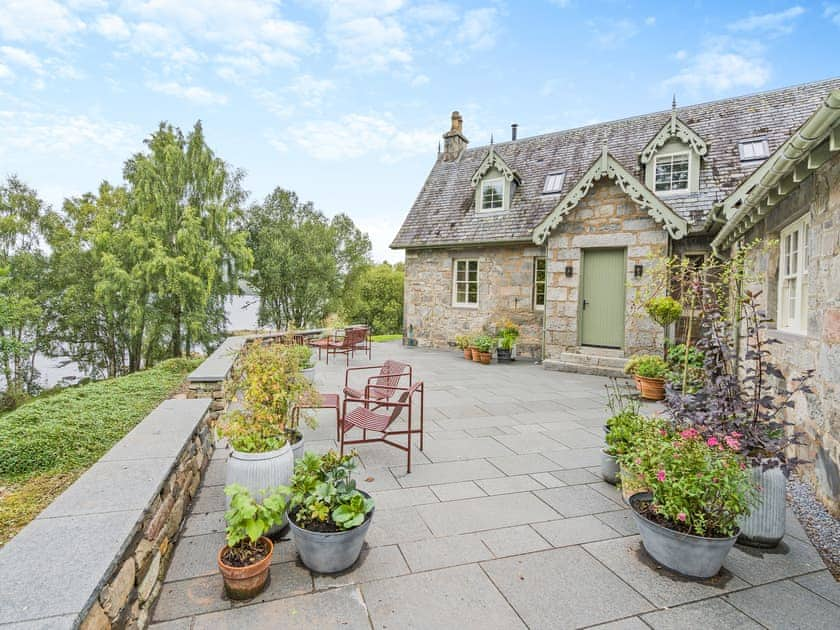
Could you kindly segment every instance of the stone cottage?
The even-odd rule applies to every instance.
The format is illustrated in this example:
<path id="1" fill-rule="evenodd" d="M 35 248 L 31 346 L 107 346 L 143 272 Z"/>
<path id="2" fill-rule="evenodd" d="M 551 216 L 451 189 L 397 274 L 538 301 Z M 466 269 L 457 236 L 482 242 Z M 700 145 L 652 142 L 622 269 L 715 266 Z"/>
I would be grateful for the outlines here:
<path id="1" fill-rule="evenodd" d="M 818 370 L 814 395 L 800 401 L 794 416 L 811 438 L 806 456 L 814 462 L 822 497 L 840 510 L 840 230 L 840 146 L 837 124 L 840 100 L 840 77 L 762 93 L 684 107 L 517 140 L 515 125 L 510 141 L 471 148 L 464 133 L 462 116 L 454 112 L 439 155 L 391 247 L 405 250 L 405 327 L 420 346 L 450 346 L 456 335 L 474 333 L 510 317 L 523 327 L 518 352 L 543 361 L 544 367 L 604 374 L 618 373 L 628 355 L 662 350 L 663 329 L 643 317 L 634 317 L 634 297 L 651 280 L 651 257 L 665 254 L 689 257 L 725 256 L 747 239 L 779 240 L 774 253 L 759 262 L 766 271 L 763 294 L 785 340 L 779 353 L 790 374 L 811 366 Z"/>

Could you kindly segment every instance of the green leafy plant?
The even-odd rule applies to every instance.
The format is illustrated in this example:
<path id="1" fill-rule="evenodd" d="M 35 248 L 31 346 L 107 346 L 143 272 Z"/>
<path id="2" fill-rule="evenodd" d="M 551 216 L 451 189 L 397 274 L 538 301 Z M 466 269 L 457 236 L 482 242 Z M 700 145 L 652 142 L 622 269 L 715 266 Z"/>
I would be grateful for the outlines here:
<path id="1" fill-rule="evenodd" d="M 322 455 L 308 452 L 297 462 L 291 479 L 290 516 L 299 527 L 315 531 L 341 531 L 354 528 L 361 524 L 374 506 L 373 500 L 360 492 L 351 476 L 355 466 L 356 452 L 341 457 L 334 450 Z"/>
<path id="2" fill-rule="evenodd" d="M 282 522 L 286 507 L 286 498 L 289 492 L 288 488 L 280 486 L 265 495 L 261 502 L 257 501 L 246 488 L 238 484 L 232 484 L 225 487 L 225 494 L 231 498 L 230 508 L 225 512 L 226 528 L 226 541 L 228 548 L 226 560 L 232 560 L 239 566 L 251 564 L 259 559 L 260 550 L 258 544 L 260 538 L 266 534 L 272 526 Z"/>
<path id="3" fill-rule="evenodd" d="M 455 344 L 458 348 L 462 350 L 468 348 L 471 343 L 471 337 L 468 335 L 456 335 L 455 340 Z"/>
<path id="4" fill-rule="evenodd" d="M 683 311 L 682 306 L 677 300 L 669 296 L 662 296 L 649 299 L 645 304 L 646 311 L 653 321 L 654 321 L 664 328 L 677 321 L 681 316 Z"/>
<path id="5" fill-rule="evenodd" d="M 605 438 L 607 447 L 605 451 L 608 455 L 617 456 L 622 455 L 628 452 L 637 436 L 643 432 L 644 426 L 648 421 L 640 412 L 640 403 L 638 398 L 624 391 L 614 378 L 612 383 L 606 387 L 608 398 L 607 407 L 611 414 L 605 423 L 607 432 Z"/>
<path id="6" fill-rule="evenodd" d="M 302 346 L 252 343 L 243 350 L 229 380 L 225 385 L 229 403 L 241 395 L 243 408 L 231 410 L 223 415 L 220 427 L 220 433 L 229 439 L 233 448 L 242 452 L 263 452 L 280 448 L 290 439 L 295 442 L 299 437 L 298 423 L 301 418 L 311 427 L 315 426 L 314 416 L 305 409 L 307 404 L 318 402 L 319 394 L 312 384 L 301 373 L 302 352 L 296 349 Z M 298 413 L 292 412 L 299 403 L 302 407 Z"/>
<path id="7" fill-rule="evenodd" d="M 511 350 L 515 344 L 520 334 L 520 327 L 509 319 L 496 325 L 496 332 L 498 340 L 498 347 L 504 350 Z"/>
<path id="8" fill-rule="evenodd" d="M 740 447 L 738 434 L 727 435 L 720 441 L 714 437 L 706 438 L 693 428 L 677 431 L 661 425 L 655 431 L 647 430 L 633 445 L 631 451 L 619 457 L 623 473 L 636 478 L 640 484 L 650 490 L 653 499 L 641 510 L 648 518 L 675 530 L 699 536 L 726 537 L 733 535 L 738 531 L 738 520 L 749 513 L 756 500 L 756 489 L 751 482 L 744 460 L 737 454 Z"/>
<path id="9" fill-rule="evenodd" d="M 297 344 L 286 346 L 284 351 L 290 354 L 295 359 L 296 359 L 301 370 L 308 369 L 314 367 L 313 350 L 309 346 Z"/>
<path id="10" fill-rule="evenodd" d="M 473 343 L 473 347 L 477 348 L 481 352 L 490 352 L 492 349 L 494 344 L 494 340 L 492 337 L 485 335 L 481 335 L 474 338 Z"/>
<path id="11" fill-rule="evenodd" d="M 697 391 L 704 381 L 704 353 L 694 346 L 683 344 L 677 344 L 667 347 L 666 358 L 668 366 L 668 372 L 665 378 L 673 385 L 682 388 L 684 382 L 686 393 L 693 393 Z"/>
<path id="12" fill-rule="evenodd" d="M 665 378 L 668 371 L 668 365 L 663 358 L 653 355 L 636 355 L 628 360 L 625 369 L 626 373 L 646 378 Z"/>

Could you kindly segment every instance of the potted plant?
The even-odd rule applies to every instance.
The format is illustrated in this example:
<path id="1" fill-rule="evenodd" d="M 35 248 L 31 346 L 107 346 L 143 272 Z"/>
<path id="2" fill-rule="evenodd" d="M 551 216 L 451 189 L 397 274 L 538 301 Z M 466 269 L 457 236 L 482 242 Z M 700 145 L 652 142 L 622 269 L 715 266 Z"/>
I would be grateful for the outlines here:
<path id="1" fill-rule="evenodd" d="M 219 428 L 220 433 L 228 439 L 232 450 L 226 465 L 226 483 L 244 485 L 255 497 L 262 489 L 288 485 L 294 466 L 294 449 L 303 450 L 302 435 L 298 426 L 301 416 L 311 426 L 315 426 L 314 417 L 305 410 L 294 410 L 300 401 L 317 398 L 318 394 L 310 382 L 301 375 L 299 358 L 285 346 L 277 344 L 265 345 L 254 343 L 245 347 L 225 387 L 231 409 L 222 416 Z"/>
<path id="2" fill-rule="evenodd" d="M 614 485 L 618 483 L 620 476 L 620 466 L 618 462 L 618 457 L 628 452 L 636 436 L 640 434 L 646 419 L 639 413 L 640 405 L 637 399 L 626 394 L 614 378 L 612 384 L 607 386 L 608 398 L 607 406 L 611 414 L 605 425 L 606 434 L 605 438 L 606 446 L 601 451 L 601 460 L 600 467 L 602 478 L 607 482 Z"/>
<path id="3" fill-rule="evenodd" d="M 668 365 L 663 358 L 653 355 L 638 355 L 629 359 L 625 367 L 625 372 L 633 375 L 635 381 L 642 398 L 654 401 L 664 400 L 665 394 L 665 378 L 668 372 Z"/>
<path id="4" fill-rule="evenodd" d="M 225 514 L 226 524 L 226 544 L 217 555 L 218 566 L 223 578 L 225 590 L 229 598 L 235 600 L 251 599 L 262 591 L 268 577 L 273 551 L 273 542 L 265 535 L 272 527 L 283 520 L 286 507 L 285 488 L 278 488 L 258 502 L 244 486 L 233 484 L 225 487 L 225 494 L 230 498 L 230 506 Z"/>
<path id="5" fill-rule="evenodd" d="M 646 312 L 651 319 L 662 327 L 666 341 L 666 355 L 667 353 L 667 339 L 669 338 L 668 331 L 669 326 L 679 320 L 683 312 L 682 305 L 677 300 L 670 296 L 657 296 L 649 298 L 644 304 Z"/>
<path id="6" fill-rule="evenodd" d="M 650 491 L 633 494 L 629 500 L 646 552 L 660 564 L 683 575 L 706 579 L 717 574 L 739 534 L 738 521 L 748 513 L 755 499 L 755 490 L 743 460 L 728 443 L 722 444 L 713 438 L 706 439 L 693 427 L 679 431 L 663 428 L 648 433 L 645 439 L 634 444 L 632 451 L 620 457 L 622 469 L 643 479 Z"/>
<path id="7" fill-rule="evenodd" d="M 480 352 L 476 344 L 476 342 L 480 337 L 477 335 L 470 338 L 469 347 L 470 354 L 472 361 L 479 362 L 480 358 L 479 354 Z"/>
<path id="8" fill-rule="evenodd" d="M 520 333 L 520 327 L 508 319 L 497 327 L 497 348 L 496 352 L 498 361 L 503 362 L 509 362 L 513 360 L 512 355 L 513 350 Z"/>
<path id="9" fill-rule="evenodd" d="M 457 335 L 455 338 L 455 343 L 458 348 L 463 351 L 464 358 L 471 361 L 472 355 L 470 348 L 471 343 L 471 339 L 469 335 Z"/>
<path id="10" fill-rule="evenodd" d="M 292 479 L 288 518 L 294 540 L 303 564 L 313 571 L 319 573 L 333 573 L 345 570 L 357 561 L 373 515 L 374 503 L 368 494 L 357 489 L 351 475 L 355 465 L 355 452 L 344 456 L 332 451 L 322 455 L 309 452 L 296 464 Z"/>
<path id="11" fill-rule="evenodd" d="M 492 359 L 492 352 L 494 341 L 492 337 L 485 335 L 480 335 L 473 340 L 473 343 L 478 352 L 479 362 L 486 365 L 491 363 Z"/>

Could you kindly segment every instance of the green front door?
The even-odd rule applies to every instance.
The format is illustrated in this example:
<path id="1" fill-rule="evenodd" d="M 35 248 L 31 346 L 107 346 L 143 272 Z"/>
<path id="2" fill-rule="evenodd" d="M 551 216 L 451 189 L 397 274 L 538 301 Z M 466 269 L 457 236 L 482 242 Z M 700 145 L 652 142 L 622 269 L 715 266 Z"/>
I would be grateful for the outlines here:
<path id="1" fill-rule="evenodd" d="M 583 253 L 581 291 L 579 308 L 580 316 L 580 335 L 581 345 L 615 348 L 622 348 L 624 343 L 625 281 L 625 249 L 585 249 Z"/>

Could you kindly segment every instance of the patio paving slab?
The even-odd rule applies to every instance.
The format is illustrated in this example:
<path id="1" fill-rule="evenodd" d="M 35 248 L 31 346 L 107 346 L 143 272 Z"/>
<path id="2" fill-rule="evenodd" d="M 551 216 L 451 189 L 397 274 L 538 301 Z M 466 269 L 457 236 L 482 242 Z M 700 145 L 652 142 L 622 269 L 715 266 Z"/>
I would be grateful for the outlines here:
<path id="1" fill-rule="evenodd" d="M 831 574 L 827 569 L 819 572 L 795 578 L 794 581 L 798 584 L 840 606 L 840 583 Z"/>
<path id="2" fill-rule="evenodd" d="M 357 587 L 346 587 L 341 589 L 334 589 L 293 598 L 275 600 L 270 602 L 245 606 L 225 611 L 197 616 L 194 620 L 191 630 L 241 630 L 251 628 L 333 628 L 340 627 L 347 630 L 369 629 L 370 625 L 365 604 Z"/>
<path id="3" fill-rule="evenodd" d="M 564 517 L 571 517 L 623 509 L 620 505 L 585 485 L 546 489 L 534 492 L 534 494 L 551 506 Z"/>
<path id="4" fill-rule="evenodd" d="M 581 429 L 576 429 L 560 431 L 548 431 L 544 434 L 550 438 L 569 448 L 603 447 L 604 439 L 603 433 L 597 436 L 583 428 Z"/>
<path id="5" fill-rule="evenodd" d="M 215 533 L 222 532 L 227 528 L 224 517 L 225 511 L 215 511 L 211 512 L 191 514 L 188 518 L 180 536 L 184 537 Z"/>
<path id="6" fill-rule="evenodd" d="M 445 536 L 549 520 L 556 518 L 557 513 L 531 493 L 518 493 L 514 494 L 485 497 L 420 506 L 417 510 L 431 530 L 437 536 Z"/>
<path id="7" fill-rule="evenodd" d="M 630 510 L 625 509 L 620 511 L 599 513 L 595 515 L 596 518 L 624 536 L 639 535 L 638 527 Z"/>
<path id="8" fill-rule="evenodd" d="M 396 478 L 400 485 L 404 487 L 410 487 L 441 484 L 504 476 L 500 469 L 483 460 L 474 460 L 463 462 L 446 462 L 430 464 L 420 464 L 413 466 L 411 475 L 405 475 L 405 468 L 398 468 L 393 471 Z"/>
<path id="9" fill-rule="evenodd" d="M 368 545 L 372 547 L 398 544 L 405 542 L 411 542 L 433 537 L 433 535 L 421 517 L 415 506 L 396 510 L 376 510 L 365 540 Z"/>
<path id="10" fill-rule="evenodd" d="M 450 628 L 455 622 L 460 630 L 505 630 L 525 627 L 506 601 L 477 564 L 464 566 L 419 573 L 362 585 L 362 590 L 374 628 L 383 629 L 411 629 Z"/>
<path id="11" fill-rule="evenodd" d="M 567 485 L 556 477 L 549 473 L 544 472 L 540 473 L 535 473 L 528 475 L 540 483 L 543 487 L 547 488 L 562 487 Z"/>
<path id="12" fill-rule="evenodd" d="M 474 438 L 443 440 L 429 440 L 425 445 L 425 454 L 431 462 L 459 461 L 509 455 L 514 452 L 492 437 Z"/>
<path id="13" fill-rule="evenodd" d="M 655 630 L 684 630 L 690 628 L 702 628 L 706 630 L 760 630 L 762 626 L 720 598 L 714 598 L 669 609 L 646 614 L 642 616 L 643 621 Z"/>
<path id="14" fill-rule="evenodd" d="M 523 554 L 550 548 L 552 546 L 529 525 L 519 526 L 483 531 L 476 534 L 497 558 Z"/>
<path id="15" fill-rule="evenodd" d="M 449 501 L 486 496 L 486 494 L 474 481 L 465 481 L 431 486 L 430 489 L 441 501 Z"/>
<path id="16" fill-rule="evenodd" d="M 715 577 L 699 581 L 683 577 L 657 565 L 644 550 L 639 535 L 585 544 L 583 548 L 629 585 L 658 607 L 670 607 L 716 596 L 735 590 L 748 588 L 749 584 L 724 569 Z"/>
<path id="17" fill-rule="evenodd" d="M 478 535 L 471 534 L 456 536 L 430 539 L 409 543 L 400 544 L 400 548 L 412 572 L 426 571 L 492 559 L 494 556 Z"/>
<path id="18" fill-rule="evenodd" d="M 487 461 L 509 476 L 552 471 L 561 468 L 558 464 L 542 454 L 522 454 L 491 458 Z"/>
<path id="19" fill-rule="evenodd" d="M 379 547 L 364 547 L 357 562 L 349 569 L 336 574 L 326 575 L 314 575 L 315 589 L 320 590 L 339 587 L 407 574 L 409 569 L 399 549 L 396 545 Z"/>
<path id="20" fill-rule="evenodd" d="M 619 537 L 620 534 L 591 515 L 587 515 L 535 524 L 531 526 L 554 547 L 563 547 Z"/>
<path id="21" fill-rule="evenodd" d="M 595 475 L 585 468 L 576 468 L 572 469 L 566 469 L 552 472 L 551 474 L 562 481 L 567 485 L 575 485 L 595 483 L 601 481 L 601 477 Z"/>
<path id="22" fill-rule="evenodd" d="M 541 629 L 575 628 L 604 622 L 652 610 L 652 605 L 579 547 L 568 547 L 482 563 L 482 566 L 530 629 Z"/>
<path id="23" fill-rule="evenodd" d="M 544 455 L 559 465 L 558 467 L 563 469 L 582 468 L 600 465 L 601 447 L 588 447 L 546 452 Z"/>
<path id="24" fill-rule="evenodd" d="M 438 498 L 428 487 L 422 486 L 421 487 L 389 490 L 385 490 L 371 493 L 376 505 L 380 510 L 393 509 L 438 502 Z"/>
<path id="25" fill-rule="evenodd" d="M 476 483 L 489 495 L 507 494 L 519 492 L 523 492 L 543 489 L 543 486 L 528 475 L 517 476 L 480 480 Z"/>
<path id="26" fill-rule="evenodd" d="M 638 617 L 631 617 L 590 627 L 594 630 L 649 630 L 650 626 L 645 623 Z"/>
<path id="27" fill-rule="evenodd" d="M 768 628 L 814 630 L 836 630 L 840 619 L 840 607 L 789 580 L 786 580 L 752 588 L 725 596 L 726 600 L 737 608 Z"/>
<path id="28" fill-rule="evenodd" d="M 776 549 L 760 549 L 736 545 L 727 557 L 724 566 L 738 576 L 753 585 L 757 585 L 821 570 L 826 567 L 820 556 L 813 547 L 795 538 L 785 538 Z"/>
<path id="29" fill-rule="evenodd" d="M 523 432 L 519 435 L 500 435 L 495 437 L 496 440 L 512 451 L 517 454 L 524 454 L 537 453 L 554 450 L 558 450 L 564 446 L 539 431 L 541 425 L 527 425 L 537 427 L 538 430 Z M 523 429 L 520 425 L 519 430 Z"/>

